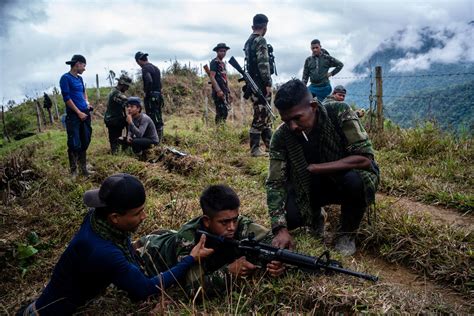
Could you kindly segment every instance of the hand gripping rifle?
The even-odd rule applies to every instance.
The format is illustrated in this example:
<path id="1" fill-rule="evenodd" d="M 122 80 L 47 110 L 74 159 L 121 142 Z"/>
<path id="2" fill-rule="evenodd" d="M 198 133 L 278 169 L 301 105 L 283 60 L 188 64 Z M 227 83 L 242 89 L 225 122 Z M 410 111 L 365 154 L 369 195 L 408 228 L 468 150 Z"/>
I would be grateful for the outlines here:
<path id="1" fill-rule="evenodd" d="M 312 272 L 317 272 L 322 269 L 325 273 L 334 272 L 350 275 L 375 282 L 378 281 L 378 277 L 346 269 L 343 268 L 340 262 L 330 259 L 329 251 L 326 251 L 318 257 L 314 257 L 307 255 L 301 254 L 285 249 L 278 248 L 265 244 L 259 242 L 254 239 L 254 235 L 252 233 L 248 238 L 241 240 L 236 240 L 214 235 L 202 230 L 197 230 L 197 234 L 204 234 L 209 239 L 220 244 L 235 247 L 247 255 L 259 258 L 261 260 L 268 262 L 273 261 L 277 261 L 294 266 L 305 271 Z"/>
<path id="2" fill-rule="evenodd" d="M 209 67 L 207 64 L 203 66 L 203 68 L 208 76 L 210 80 L 209 82 L 208 80 L 208 84 L 211 84 L 212 87 L 212 83 L 211 72 Z M 231 106 L 228 101 L 228 96 L 226 92 L 224 95 L 224 103 L 227 109 L 228 110 L 230 111 L 231 110 Z"/>
<path id="3" fill-rule="evenodd" d="M 246 83 L 251 89 L 254 95 L 255 95 L 262 101 L 266 108 L 269 112 L 273 120 L 277 117 L 274 114 L 268 101 L 263 93 L 252 78 L 247 71 L 244 71 L 240 65 L 234 57 L 232 56 L 229 60 L 229 64 L 233 66 L 242 76 Z M 239 81 L 241 81 L 240 78 Z"/>

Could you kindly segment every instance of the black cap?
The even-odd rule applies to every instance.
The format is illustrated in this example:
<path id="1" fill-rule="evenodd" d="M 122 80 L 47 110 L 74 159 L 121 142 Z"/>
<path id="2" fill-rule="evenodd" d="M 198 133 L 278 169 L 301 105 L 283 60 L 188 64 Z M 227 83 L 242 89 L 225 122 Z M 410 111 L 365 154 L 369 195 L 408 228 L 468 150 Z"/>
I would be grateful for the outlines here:
<path id="1" fill-rule="evenodd" d="M 144 53 L 140 51 L 139 51 L 135 54 L 135 58 L 136 62 L 138 60 L 140 60 L 145 57 L 149 55 L 148 53 Z"/>
<path id="2" fill-rule="evenodd" d="M 106 178 L 99 189 L 91 190 L 85 192 L 83 199 L 86 206 L 95 208 L 102 207 L 108 207 L 120 210 L 127 210 L 139 207 L 145 203 L 146 197 L 145 190 L 142 183 L 136 178 L 128 174 L 123 173 L 119 173 Z"/>
<path id="3" fill-rule="evenodd" d="M 135 105 L 140 107 L 142 106 L 141 103 L 141 99 L 138 97 L 132 96 L 127 99 L 127 105 Z"/>
<path id="4" fill-rule="evenodd" d="M 65 63 L 69 65 L 74 65 L 78 62 L 80 62 L 86 64 L 86 60 L 84 56 L 77 54 L 75 55 L 73 55 L 70 61 L 66 61 Z"/>
<path id="5" fill-rule="evenodd" d="M 338 85 L 334 88 L 333 93 L 341 93 L 346 94 L 346 90 L 344 86 L 340 85 Z"/>
<path id="6" fill-rule="evenodd" d="M 258 14 L 253 17 L 253 23 L 254 27 L 256 25 L 268 23 L 269 21 L 266 15 L 262 14 Z"/>
<path id="7" fill-rule="evenodd" d="M 224 43 L 218 43 L 213 49 L 213 51 L 217 52 L 218 50 L 223 48 L 227 50 L 228 50 L 231 48 L 229 47 Z"/>

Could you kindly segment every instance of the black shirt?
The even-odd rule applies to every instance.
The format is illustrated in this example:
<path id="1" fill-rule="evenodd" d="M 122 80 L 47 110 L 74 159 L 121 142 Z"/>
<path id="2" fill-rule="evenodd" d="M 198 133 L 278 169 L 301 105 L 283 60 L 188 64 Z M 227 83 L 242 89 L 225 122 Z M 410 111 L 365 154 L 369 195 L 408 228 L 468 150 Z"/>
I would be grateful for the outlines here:
<path id="1" fill-rule="evenodd" d="M 157 67 L 150 63 L 146 63 L 142 68 L 142 75 L 144 87 L 144 91 L 146 95 L 149 95 L 151 91 L 156 91 L 161 93 L 161 76 L 160 71 Z"/>

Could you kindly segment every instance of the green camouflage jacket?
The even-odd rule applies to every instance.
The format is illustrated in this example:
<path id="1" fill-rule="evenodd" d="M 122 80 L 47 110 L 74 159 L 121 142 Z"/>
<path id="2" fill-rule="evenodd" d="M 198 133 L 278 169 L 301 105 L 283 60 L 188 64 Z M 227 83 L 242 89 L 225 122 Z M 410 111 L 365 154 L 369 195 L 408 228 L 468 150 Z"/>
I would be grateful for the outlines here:
<path id="1" fill-rule="evenodd" d="M 126 96 L 116 88 L 115 88 L 108 94 L 107 109 L 104 115 L 104 121 L 107 127 L 126 127 L 125 114 L 125 108 L 127 100 Z"/>
<path id="2" fill-rule="evenodd" d="M 335 75 L 343 68 L 343 63 L 331 56 L 322 52 L 318 57 L 313 55 L 306 58 L 304 65 L 302 81 L 307 84 L 309 78 L 312 85 L 321 86 L 326 86 L 329 82 L 327 75 L 330 68 L 335 67 L 330 74 Z"/>
<path id="3" fill-rule="evenodd" d="M 273 135 L 270 146 L 270 159 L 269 174 L 266 181 L 267 201 L 272 229 L 287 226 L 285 205 L 287 200 L 287 182 L 293 183 L 296 193 L 296 202 L 306 223 L 311 223 L 313 214 L 310 204 L 310 191 L 311 175 L 307 169 L 308 164 L 304 155 L 301 136 L 293 134 L 286 124 L 281 124 Z M 339 160 L 350 155 L 363 155 L 373 159 L 374 155 L 371 143 L 365 130 L 361 124 L 356 114 L 346 103 L 334 101 L 323 106 L 318 104 L 318 122 L 309 136 L 310 146 L 316 145 L 320 163 Z M 354 170 L 360 175 L 363 181 L 367 204 L 372 203 L 379 180 L 378 170 L 365 171 L 367 170 Z M 318 135 L 313 139 L 311 135 Z"/>
<path id="4" fill-rule="evenodd" d="M 268 49 L 267 43 L 264 37 L 260 35 L 256 34 L 251 34 L 249 38 L 245 44 L 244 50 L 246 55 L 247 63 L 247 70 L 253 79 L 260 88 L 263 88 L 268 86 L 272 87 L 272 82 Z"/>
<path id="5" fill-rule="evenodd" d="M 201 222 L 201 216 L 193 219 L 181 227 L 179 231 L 170 231 L 164 234 L 158 235 L 148 235 L 140 239 L 143 246 L 138 252 L 143 260 L 145 270 L 149 276 L 155 275 L 166 270 L 175 265 L 185 256 L 189 255 L 196 243 L 196 233 L 197 229 L 205 229 Z M 242 255 L 235 249 L 227 247 L 223 248 L 214 244 L 208 239 L 205 246 L 215 249 L 214 253 L 199 264 L 194 265 L 188 272 L 185 280 L 181 280 L 181 284 L 185 289 L 188 294 L 193 295 L 200 286 L 204 288 L 208 294 L 216 294 L 223 293 L 226 288 L 226 282 L 229 278 L 227 266 Z M 269 232 L 269 230 L 260 225 L 255 223 L 251 219 L 239 215 L 237 229 L 234 239 L 239 240 L 247 238 L 252 231 L 255 235 L 255 239 L 259 241 L 270 243 L 273 236 Z"/>

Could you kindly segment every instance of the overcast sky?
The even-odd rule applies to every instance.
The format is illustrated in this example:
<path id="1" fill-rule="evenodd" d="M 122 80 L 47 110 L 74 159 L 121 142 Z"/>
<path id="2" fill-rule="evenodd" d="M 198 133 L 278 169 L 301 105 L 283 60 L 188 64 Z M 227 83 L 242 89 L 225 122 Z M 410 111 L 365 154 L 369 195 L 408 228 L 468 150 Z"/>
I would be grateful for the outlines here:
<path id="1" fill-rule="evenodd" d="M 417 30 L 428 26 L 441 31 L 445 28 L 460 30 L 459 35 L 452 39 L 445 51 L 434 51 L 422 56 L 408 56 L 402 60 L 393 61 L 395 71 L 412 71 L 417 68 L 429 67 L 429 63 L 434 61 L 451 62 L 459 58 L 474 61 L 472 28 L 468 29 L 465 25 L 474 18 L 474 1 L 470 0 L 410 0 L 382 1 L 361 0 L 351 1 L 246 1 L 202 1 L 180 0 L 170 1 L 38 0 L 0 0 L 0 101 L 5 104 L 8 99 L 21 100 L 26 95 L 32 96 L 58 84 L 60 76 L 69 70 L 64 62 L 77 53 L 87 57 L 87 68 L 83 75 L 87 86 L 95 86 L 95 73 L 99 74 L 101 85 L 106 85 L 107 69 L 117 72 L 124 70 L 134 73 L 139 69 L 134 60 L 134 55 L 137 50 L 149 53 L 149 60 L 160 68 L 168 68 L 171 58 L 198 66 L 209 61 L 214 55 L 212 48 L 219 42 L 226 42 L 232 48 L 228 52 L 227 58 L 233 55 L 243 61 L 243 46 L 251 31 L 252 17 L 257 13 L 265 13 L 270 20 L 266 39 L 274 46 L 279 76 L 274 78 L 277 83 L 295 76 L 300 78 L 305 57 L 310 55 L 310 40 L 320 38 L 323 47 L 346 65 L 339 76 L 350 76 L 353 67 L 374 52 L 381 43 L 403 28 L 409 30 L 399 44 L 405 47 L 417 47 Z"/>

